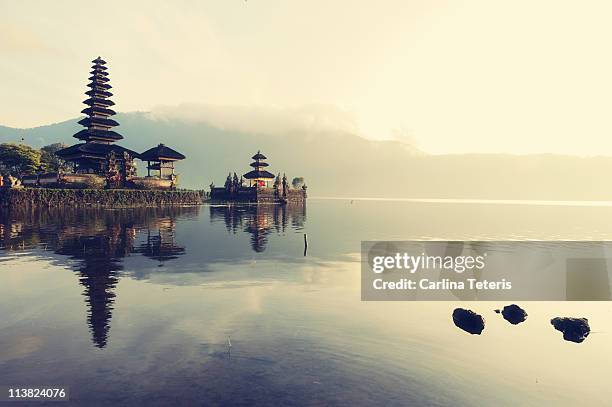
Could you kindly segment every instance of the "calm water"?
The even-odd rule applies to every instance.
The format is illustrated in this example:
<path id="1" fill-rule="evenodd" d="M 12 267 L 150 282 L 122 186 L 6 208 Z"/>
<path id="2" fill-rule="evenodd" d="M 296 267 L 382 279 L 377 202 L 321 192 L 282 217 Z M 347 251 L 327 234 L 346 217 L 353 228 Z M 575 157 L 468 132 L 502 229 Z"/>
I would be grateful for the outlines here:
<path id="1" fill-rule="evenodd" d="M 612 240 L 612 205 L 591 206 L 470 202 L 414 202 L 311 199 L 306 208 L 263 206 L 209 206 L 167 209 L 14 211 L 0 214 L 0 385 L 68 384 L 73 402 L 89 405 L 254 405 L 564 406 L 569 405 L 609 405 L 612 394 L 608 373 L 612 370 L 612 305 L 608 303 L 521 303 L 530 315 L 525 324 L 511 326 L 492 311 L 505 303 L 415 302 L 369 303 L 360 302 L 359 253 L 361 240 L 457 239 L 473 240 L 536 239 Z M 554 316 L 588 317 L 593 332 L 582 345 L 564 341 L 548 322 Z M 455 306 L 466 306 L 484 315 L 488 324 L 482 336 L 471 336 L 453 326 L 451 314 Z M 308 253 L 304 256 L 303 233 L 308 233 Z"/>

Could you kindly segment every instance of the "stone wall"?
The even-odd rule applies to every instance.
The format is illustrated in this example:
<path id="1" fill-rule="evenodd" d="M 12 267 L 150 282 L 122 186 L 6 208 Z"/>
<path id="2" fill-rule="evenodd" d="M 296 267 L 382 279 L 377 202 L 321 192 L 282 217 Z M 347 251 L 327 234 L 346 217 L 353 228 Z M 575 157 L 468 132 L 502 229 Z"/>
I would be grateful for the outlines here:
<path id="1" fill-rule="evenodd" d="M 130 180 L 136 188 L 141 189 L 152 189 L 150 190 L 158 189 L 162 190 L 163 189 L 171 189 L 173 186 L 172 180 L 167 178 L 147 177 L 135 177 Z"/>
<path id="2" fill-rule="evenodd" d="M 188 190 L 180 191 L 142 190 L 92 189 L 61 189 L 39 188 L 24 188 L 18 189 L 0 188 L 0 207 L 44 206 L 49 207 L 75 206 L 110 207 L 150 207 L 170 205 L 195 205 L 203 203 L 204 192 Z"/>

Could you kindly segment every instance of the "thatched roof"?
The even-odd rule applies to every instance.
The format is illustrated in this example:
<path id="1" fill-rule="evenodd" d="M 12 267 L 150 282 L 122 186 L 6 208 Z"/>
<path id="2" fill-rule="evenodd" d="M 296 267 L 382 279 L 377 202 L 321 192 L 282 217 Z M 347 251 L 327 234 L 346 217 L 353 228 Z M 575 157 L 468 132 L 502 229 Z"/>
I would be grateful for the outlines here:
<path id="1" fill-rule="evenodd" d="M 107 76 L 103 76 L 99 74 L 101 73 L 96 73 L 92 74 L 88 79 L 91 81 L 95 81 L 99 83 L 105 83 L 110 81 L 110 80 Z"/>
<path id="2" fill-rule="evenodd" d="M 95 78 L 92 82 L 87 85 L 89 87 L 95 90 L 96 89 L 107 90 L 112 88 L 111 84 L 103 83 L 108 81 L 99 81 L 96 79 Z"/>
<path id="3" fill-rule="evenodd" d="M 252 159 L 257 160 L 264 160 L 268 158 L 264 155 L 259 152 L 261 151 L 258 151 L 253 157 L 252 155 Z"/>
<path id="4" fill-rule="evenodd" d="M 78 124 L 80 124 L 86 127 L 88 127 L 94 124 L 105 127 L 112 127 L 117 126 L 120 124 L 114 120 L 110 119 L 95 117 L 86 117 L 78 122 Z"/>
<path id="5" fill-rule="evenodd" d="M 148 150 L 144 152 L 140 155 L 141 160 L 150 161 L 158 161 L 162 160 L 167 161 L 173 161 L 185 159 L 186 157 L 182 154 L 160 143 L 159 145 Z"/>
<path id="6" fill-rule="evenodd" d="M 106 99 L 98 98 L 95 97 L 84 100 L 83 103 L 91 106 L 95 104 L 100 104 L 106 106 L 113 106 L 115 103 L 113 101 Z"/>
<path id="7" fill-rule="evenodd" d="M 60 157 L 68 157 L 81 154 L 86 155 L 94 155 L 104 157 L 112 151 L 114 151 L 117 155 L 121 155 L 126 152 L 135 159 L 141 157 L 138 153 L 118 145 L 97 143 L 89 142 L 91 143 L 83 143 L 74 145 L 57 151 L 56 154 Z"/>
<path id="8" fill-rule="evenodd" d="M 94 107 L 89 107 L 82 110 L 81 113 L 85 114 L 89 116 L 96 114 L 106 116 L 111 116 L 116 114 L 116 112 L 110 109 L 103 108 L 96 106 Z"/>
<path id="9" fill-rule="evenodd" d="M 264 171 L 253 170 L 249 172 L 245 174 L 244 173 L 244 178 L 249 179 L 273 179 L 277 176 L 269 172 L 264 170 Z"/>
<path id="10" fill-rule="evenodd" d="M 110 97 L 114 95 L 110 92 L 105 91 L 97 89 L 92 89 L 92 90 L 85 92 L 85 94 L 92 97 L 96 97 L 98 95 L 105 97 Z"/>
<path id="11" fill-rule="evenodd" d="M 91 129 L 84 129 L 74 134 L 73 138 L 74 137 L 81 140 L 88 140 L 91 138 L 99 138 L 117 141 L 123 139 L 122 135 L 114 131 L 99 131 Z"/>

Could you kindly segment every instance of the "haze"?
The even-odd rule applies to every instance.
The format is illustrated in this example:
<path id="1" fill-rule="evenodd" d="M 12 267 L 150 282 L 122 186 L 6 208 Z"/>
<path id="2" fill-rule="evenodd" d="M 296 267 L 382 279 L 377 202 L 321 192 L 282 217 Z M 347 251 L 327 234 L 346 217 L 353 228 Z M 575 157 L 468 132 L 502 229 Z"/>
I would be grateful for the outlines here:
<path id="1" fill-rule="evenodd" d="M 0 1 L 0 86 L 0 124 L 15 127 L 31 127 L 78 117 L 91 59 L 101 54 L 108 62 L 118 111 L 180 111 L 179 104 L 219 106 L 222 112 L 263 108 L 305 113 L 305 120 L 320 120 L 306 106 L 323 106 L 341 114 L 323 115 L 326 119 L 340 117 L 339 126 L 369 139 L 398 139 L 414 144 L 427 153 L 499 152 L 506 153 L 559 153 L 579 155 L 612 154 L 612 97 L 612 59 L 607 46 L 612 34 L 612 4 L 608 2 L 530 1 L 447 1 L 269 0 L 84 2 L 80 1 Z M 232 122 L 232 116 L 224 113 L 223 122 Z"/>

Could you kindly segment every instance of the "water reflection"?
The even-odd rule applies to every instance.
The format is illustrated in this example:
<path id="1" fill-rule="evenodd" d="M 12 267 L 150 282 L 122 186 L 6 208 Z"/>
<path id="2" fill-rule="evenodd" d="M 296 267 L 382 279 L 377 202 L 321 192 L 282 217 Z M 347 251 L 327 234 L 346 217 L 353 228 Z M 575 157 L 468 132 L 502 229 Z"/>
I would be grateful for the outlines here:
<path id="1" fill-rule="evenodd" d="M 73 269 L 78 272 L 80 282 L 85 288 L 83 293 L 88 309 L 87 321 L 92 334 L 92 340 L 95 346 L 101 348 L 106 347 L 115 296 L 114 291 L 119 281 L 119 273 L 123 270 L 122 259 L 133 251 L 134 241 L 137 233 L 134 225 L 119 222 L 114 224 L 115 217 L 102 217 L 91 223 L 78 228 L 72 227 L 63 227 L 58 230 L 58 239 L 54 248 L 55 253 L 68 256 L 73 260 L 72 265 Z"/>
<path id="2" fill-rule="evenodd" d="M 612 207 L 595 208 L 346 201 L 310 200 L 307 224 L 303 209 L 264 207 L 179 208 L 111 211 L 85 210 L 0 213 L 0 362 L 4 383 L 55 383 L 69 384 L 74 404 L 95 405 L 165 405 L 169 404 L 256 405 L 472 405 L 606 405 L 611 397 L 606 373 L 612 368 L 612 349 L 609 345 L 610 302 L 566 302 L 522 304 L 530 316 L 525 323 L 513 327 L 492 311 L 508 302 L 469 304 L 488 321 L 484 334 L 476 339 L 455 328 L 451 318 L 452 310 L 466 304 L 439 302 L 360 302 L 359 253 L 361 240 L 483 240 L 548 239 L 607 240 L 612 238 Z M 556 316 L 587 317 L 594 331 L 580 347 L 562 340 L 549 321 Z M 604 264 L 579 264 L 575 267 L 588 267 L 599 276 Z M 303 258 L 303 235 L 307 231 L 309 240 L 308 256 Z M 227 357 L 228 337 L 233 345 L 231 359 Z M 447 253 L 457 255 L 460 247 L 450 247 Z M 476 241 L 462 250 L 477 250 Z M 582 288 L 571 295 L 580 298 Z M 79 296 L 85 293 L 86 307 Z"/>
<path id="3" fill-rule="evenodd" d="M 230 205 L 210 206 L 210 217 L 211 221 L 222 220 L 225 224 L 227 231 L 234 234 L 242 231 L 250 234 L 250 241 L 252 250 L 258 253 L 265 251 L 269 239 L 269 235 L 274 231 L 278 234 L 284 234 L 289 226 L 295 230 L 302 230 L 306 219 L 306 205 Z"/>
<path id="4" fill-rule="evenodd" d="M 137 258 L 130 262 L 130 268 L 125 270 L 125 258 L 139 255 L 157 262 L 157 267 L 165 267 L 167 263 L 187 254 L 187 244 L 180 244 L 176 226 L 181 220 L 196 219 L 199 215 L 200 207 L 168 207 L 164 208 L 137 208 L 113 210 L 95 209 L 41 209 L 0 211 L 0 247 L 7 252 L 31 251 L 43 256 L 52 256 L 55 263 L 69 267 L 78 274 L 87 306 L 87 322 L 90 329 L 94 346 L 101 348 L 107 347 L 112 315 L 116 296 L 115 292 L 121 277 L 128 275 L 134 278 L 148 277 L 152 271 L 148 263 Z M 211 223 L 222 219 L 229 234 L 245 233 L 249 235 L 252 250 L 257 253 L 265 252 L 271 233 L 282 234 L 289 228 L 302 230 L 306 217 L 305 206 L 257 205 L 210 206 Z M 206 265 L 217 261 L 218 247 L 210 245 L 208 250 L 195 249 L 195 255 L 201 271 L 207 271 Z M 182 241 L 197 243 L 193 234 L 185 233 Z M 172 266 L 175 271 L 180 267 Z"/>
<path id="5" fill-rule="evenodd" d="M 116 295 L 115 291 L 124 267 L 123 259 L 133 253 L 138 253 L 162 263 L 174 259 L 185 253 L 185 248 L 175 243 L 176 218 L 187 216 L 197 216 L 199 207 L 178 207 L 176 208 L 147 208 L 116 210 L 93 209 L 89 210 L 76 209 L 60 210 L 53 209 L 15 210 L 0 213 L 0 242 L 6 251 L 43 249 L 69 258 L 68 262 L 61 258 L 55 258 L 57 262 L 68 265 L 78 273 L 80 284 L 84 286 L 83 296 L 87 305 L 87 322 L 90 329 L 94 346 L 102 349 L 107 345 L 111 319 Z M 139 244 L 135 244 L 142 234 L 145 240 Z"/>
<path id="6" fill-rule="evenodd" d="M 176 219 L 173 217 L 168 217 L 154 220 L 154 227 L 148 227 L 146 230 L 146 238 L 144 242 L 138 246 L 135 252 L 143 255 L 159 262 L 159 267 L 163 266 L 165 261 L 173 260 L 184 254 L 186 250 L 184 246 L 181 246 L 176 243 Z"/>

